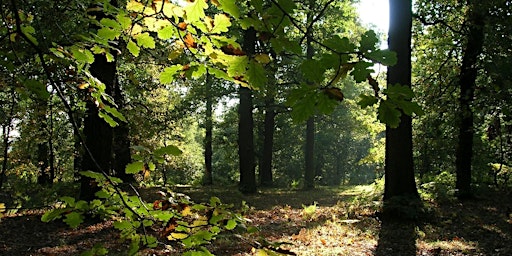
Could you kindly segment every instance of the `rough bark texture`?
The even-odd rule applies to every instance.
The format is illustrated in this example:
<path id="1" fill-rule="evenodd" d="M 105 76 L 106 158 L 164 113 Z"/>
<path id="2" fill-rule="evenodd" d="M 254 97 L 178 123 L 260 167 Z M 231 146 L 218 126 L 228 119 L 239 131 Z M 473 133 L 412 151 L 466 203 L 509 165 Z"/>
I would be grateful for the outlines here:
<path id="1" fill-rule="evenodd" d="M 385 183 L 384 200 L 388 200 L 393 197 L 398 196 L 406 196 L 419 197 L 416 186 L 414 176 L 414 169 L 412 147 L 412 124 L 411 117 L 402 113 L 400 125 L 396 128 L 386 127 L 386 143 L 385 148 L 386 152 L 385 163 Z M 412 0 L 389 0 L 390 16 L 389 38 L 388 39 L 389 49 L 397 53 L 397 64 L 388 68 L 387 77 L 388 84 L 397 84 L 411 86 L 411 37 L 412 15 Z"/>
<path id="2" fill-rule="evenodd" d="M 239 155 L 240 175 L 239 190 L 243 193 L 256 193 L 256 188 L 255 161 L 253 134 L 254 124 L 252 110 L 253 112 L 252 92 L 250 88 L 240 86 L 239 91 L 240 102 L 238 111 L 239 115 L 238 137 Z M 244 33 L 244 49 L 246 53 L 250 55 L 255 52 L 256 32 L 252 27 Z"/>
<path id="3" fill-rule="evenodd" d="M 473 110 L 470 108 L 474 98 L 478 68 L 477 69 L 478 56 L 482 53 L 484 38 L 484 18 L 479 11 L 476 2 L 470 3 L 469 18 L 468 22 L 469 26 L 469 32 L 464 52 L 459 80 L 460 94 L 459 100 L 460 108 L 460 117 L 458 143 L 456 150 L 456 182 L 457 196 L 461 199 L 471 197 L 471 168 L 473 152 L 473 138 L 474 134 L 473 119 Z"/>
<path id="4" fill-rule="evenodd" d="M 205 85 L 206 110 L 205 113 L 205 128 L 204 149 L 204 153 L 205 171 L 203 179 L 203 185 L 213 185 L 213 178 L 212 159 L 213 151 L 212 147 L 213 125 L 212 107 L 213 103 L 212 93 L 211 91 L 213 79 L 207 74 Z"/>

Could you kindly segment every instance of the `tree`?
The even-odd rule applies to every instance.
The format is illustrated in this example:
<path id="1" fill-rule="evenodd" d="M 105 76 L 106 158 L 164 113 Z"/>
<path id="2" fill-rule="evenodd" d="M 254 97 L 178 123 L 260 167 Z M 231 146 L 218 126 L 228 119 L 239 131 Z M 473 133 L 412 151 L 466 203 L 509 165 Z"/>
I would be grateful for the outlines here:
<path id="1" fill-rule="evenodd" d="M 408 115 L 402 114 L 400 117 L 400 124 L 395 129 L 388 125 L 386 129 L 385 183 L 384 200 L 388 200 L 396 196 L 409 196 L 419 198 L 416 186 L 414 174 L 412 139 L 412 118 Z M 412 1 L 408 0 L 389 0 L 390 17 L 389 34 L 388 41 L 389 49 L 397 53 L 397 64 L 388 68 L 387 77 L 387 86 L 395 84 L 411 87 L 411 38 L 412 16 Z"/>
<path id="2" fill-rule="evenodd" d="M 213 112 L 212 114 L 213 103 L 212 86 L 213 80 L 209 73 L 207 72 L 204 85 L 205 87 L 206 108 L 205 113 L 205 126 L 204 149 L 204 159 L 205 167 L 203 181 L 203 185 L 213 185 L 213 174 L 212 161 L 213 151 L 212 147 L 213 131 Z"/>
<path id="3" fill-rule="evenodd" d="M 239 155 L 240 175 L 239 190 L 244 193 L 256 193 L 255 161 L 254 150 L 254 140 L 253 127 L 254 129 L 253 113 L 252 92 L 250 88 L 244 86 L 240 86 L 239 91 L 239 97 L 240 99 L 238 113 L 239 113 L 238 138 Z M 256 30 L 252 27 L 245 31 L 244 32 L 244 41 L 243 48 L 248 55 L 252 55 L 255 53 L 256 35 Z"/>
<path id="4" fill-rule="evenodd" d="M 478 58 L 483 49 L 485 34 L 484 35 L 485 18 L 481 11 L 480 5 L 478 1 L 468 1 L 468 33 L 465 46 L 463 52 L 464 52 L 458 81 L 460 90 L 459 102 L 460 106 L 460 114 L 458 142 L 456 149 L 456 159 L 455 163 L 456 169 L 456 183 L 457 195 L 459 199 L 471 197 L 471 171 L 473 151 L 474 121 L 474 117 L 473 110 L 471 105 L 475 96 L 475 92 L 478 67 Z"/>

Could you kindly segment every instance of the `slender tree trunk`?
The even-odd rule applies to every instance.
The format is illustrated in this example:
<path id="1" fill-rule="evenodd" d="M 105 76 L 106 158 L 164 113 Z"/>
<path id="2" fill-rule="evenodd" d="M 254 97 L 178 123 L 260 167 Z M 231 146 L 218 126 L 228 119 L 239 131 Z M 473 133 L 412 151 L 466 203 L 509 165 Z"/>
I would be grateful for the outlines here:
<path id="1" fill-rule="evenodd" d="M 207 72 L 205 86 L 206 109 L 205 114 L 205 128 L 204 149 L 204 153 L 205 171 L 203 179 L 203 185 L 212 185 L 213 183 L 212 157 L 213 155 L 212 145 L 213 127 L 213 110 L 212 112 L 213 107 L 212 86 L 213 80 Z"/>
<path id="2" fill-rule="evenodd" d="M 470 108 L 474 98 L 476 84 L 478 56 L 482 53 L 484 36 L 484 18 L 477 9 L 477 3 L 468 1 L 470 5 L 469 16 L 469 32 L 466 45 L 464 52 L 459 80 L 460 94 L 459 101 L 461 114 L 460 112 L 461 119 L 459 125 L 459 129 L 458 144 L 456 148 L 456 183 L 457 195 L 459 199 L 467 198 L 472 196 L 471 185 L 471 167 L 473 151 L 473 138 L 474 134 L 473 119 L 473 110 Z"/>
<path id="3" fill-rule="evenodd" d="M 240 178 L 239 189 L 242 193 L 255 193 L 256 191 L 255 158 L 254 147 L 254 133 L 253 135 L 254 124 L 252 111 L 253 111 L 252 93 L 251 89 L 244 87 L 239 87 L 239 93 L 240 101 L 238 110 L 239 114 L 239 122 L 238 131 L 239 137 L 238 141 L 239 151 Z M 255 53 L 256 32 L 253 27 L 247 30 L 246 29 L 244 36 L 244 49 L 247 54 L 251 55 Z"/>
<path id="4" fill-rule="evenodd" d="M 386 127 L 385 185 L 384 198 L 385 201 L 396 196 L 409 196 L 419 198 L 415 181 L 414 170 L 412 144 L 412 121 L 410 116 L 402 114 L 400 125 L 396 128 Z M 411 38 L 412 16 L 412 0 L 389 0 L 390 20 L 389 35 L 388 39 L 389 49 L 397 53 L 397 64 L 388 68 L 387 77 L 387 85 L 396 84 L 411 86 Z"/>
<path id="5" fill-rule="evenodd" d="M 12 90 L 11 93 L 11 99 L 10 106 L 9 115 L 4 118 L 6 118 L 6 122 L 2 124 L 3 147 L 3 157 L 2 168 L 0 174 L 0 190 L 2 189 L 3 183 L 5 179 L 5 174 L 7 170 L 8 166 L 9 151 L 10 143 L 9 136 L 11 132 L 11 127 L 14 114 L 15 105 L 16 105 L 14 90 Z"/>
<path id="6" fill-rule="evenodd" d="M 304 188 L 306 190 L 314 188 L 315 168 L 314 162 L 315 126 L 315 121 L 314 117 L 310 117 L 307 121 L 306 126 L 306 134 L 305 157 L 305 165 L 304 182 L 305 180 Z M 314 50 L 312 44 L 312 31 L 308 30 L 307 33 L 306 59 L 312 59 L 314 54 Z M 311 10 L 307 18 L 309 25 L 313 20 L 313 12 Z M 315 1 L 311 0 L 309 2 L 310 10 L 314 9 Z"/>
<path id="7" fill-rule="evenodd" d="M 0 175 L 0 191 L 2 188 L 5 177 L 5 174 L 7 170 L 8 164 L 7 166 L 9 154 L 8 156 L 10 143 L 9 139 L 10 129 L 10 124 L 11 123 L 2 125 L 3 145 L 3 158 L 2 167 Z"/>
<path id="8" fill-rule="evenodd" d="M 272 167 L 273 149 L 273 144 L 275 125 L 275 116 L 276 114 L 273 108 L 274 103 L 274 96 L 268 91 L 272 88 L 267 88 L 267 97 L 265 110 L 264 129 L 263 133 L 264 139 L 262 150 L 262 154 L 260 163 L 259 167 L 260 183 L 263 186 L 271 186 L 273 183 Z"/>

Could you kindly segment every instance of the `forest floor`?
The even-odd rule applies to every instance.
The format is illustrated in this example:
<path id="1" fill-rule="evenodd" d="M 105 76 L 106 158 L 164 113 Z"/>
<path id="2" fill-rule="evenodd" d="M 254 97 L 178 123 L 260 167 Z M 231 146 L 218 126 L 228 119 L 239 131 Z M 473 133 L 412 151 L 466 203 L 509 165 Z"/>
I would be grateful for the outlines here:
<path id="1" fill-rule="evenodd" d="M 235 208 L 240 206 L 243 199 L 251 208 L 245 216 L 251 223 L 259 228 L 260 232 L 238 236 L 230 234 L 220 235 L 209 248 L 216 255 L 255 255 L 255 241 L 263 237 L 266 241 L 286 243 L 281 248 L 297 255 L 477 255 L 512 255 L 512 217 L 510 213 L 512 206 L 512 198 L 496 191 L 480 192 L 477 198 L 468 201 L 444 200 L 440 202 L 425 202 L 427 211 L 415 221 L 387 221 L 379 218 L 380 202 L 369 186 L 353 186 L 342 188 L 319 188 L 309 191 L 274 189 L 261 189 L 258 194 L 246 196 L 234 192 L 236 188 L 205 187 L 199 188 L 181 188 L 182 192 L 188 193 L 195 202 L 205 201 L 211 196 L 216 196 L 226 203 L 233 203 Z M 0 220 L 0 255 L 18 256 L 29 255 L 77 255 L 96 244 L 101 243 L 109 250 L 108 255 L 124 255 L 127 246 L 117 239 L 118 235 L 111 221 L 82 224 L 78 229 L 71 229 L 61 222 L 44 223 L 40 221 L 42 210 L 28 210 L 4 216 Z M 140 255 L 179 255 L 180 253 L 168 248 L 144 249 Z"/>

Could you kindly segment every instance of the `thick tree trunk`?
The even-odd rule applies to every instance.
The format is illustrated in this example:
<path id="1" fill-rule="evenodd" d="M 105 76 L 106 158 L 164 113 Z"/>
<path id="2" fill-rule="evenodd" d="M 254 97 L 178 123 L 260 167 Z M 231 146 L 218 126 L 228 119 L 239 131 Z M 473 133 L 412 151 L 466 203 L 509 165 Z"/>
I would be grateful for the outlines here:
<path id="1" fill-rule="evenodd" d="M 238 132 L 239 136 L 238 140 L 239 152 L 240 177 L 239 190 L 243 193 L 255 193 L 256 191 L 255 158 L 254 149 L 254 139 L 253 128 L 254 130 L 252 92 L 250 88 L 240 86 L 239 91 L 240 102 L 238 111 L 239 115 L 239 121 Z M 244 49 L 247 54 L 251 55 L 255 53 L 256 32 L 252 27 L 251 29 L 246 30 L 244 36 Z"/>
<path id="2" fill-rule="evenodd" d="M 409 196 L 419 198 L 415 182 L 412 145 L 412 121 L 410 116 L 402 114 L 400 125 L 396 128 L 386 127 L 385 185 L 384 198 L 385 201 L 396 196 Z M 388 68 L 387 77 L 387 85 L 396 84 L 411 86 L 411 38 L 412 16 L 412 0 L 389 0 L 390 20 L 389 35 L 388 39 L 389 49 L 397 53 L 397 64 Z"/>
<path id="3" fill-rule="evenodd" d="M 98 107 L 92 101 L 88 101 L 86 105 L 86 115 L 84 119 L 84 126 L 83 131 L 85 138 L 85 144 L 90 151 L 84 153 L 82 164 L 82 171 L 104 172 L 109 173 L 112 162 L 112 150 L 113 130 L 108 123 L 98 116 Z M 112 94 L 112 88 L 115 80 L 116 70 L 116 66 L 115 62 L 107 62 L 105 56 L 101 55 L 95 55 L 95 60 L 90 69 L 91 74 L 103 82 L 106 86 L 106 94 Z M 80 199 L 88 201 L 94 199 L 94 194 L 98 191 L 98 187 L 92 179 L 82 176 L 81 181 Z"/>
<path id="4" fill-rule="evenodd" d="M 469 32 L 462 62 L 461 71 L 459 77 L 460 96 L 459 99 L 461 119 L 459 125 L 459 129 L 458 144 L 456 148 L 456 183 L 457 195 L 459 199 L 467 198 L 472 196 L 471 185 L 471 167 L 473 151 L 473 138 L 474 134 L 473 121 L 473 111 L 471 107 L 474 97 L 478 67 L 477 69 L 478 56 L 482 53 L 484 37 L 484 18 L 477 9 L 477 3 L 473 2 L 470 6 L 469 23 Z"/>
<path id="5" fill-rule="evenodd" d="M 204 153 L 205 171 L 203 179 L 203 185 L 213 185 L 212 155 L 213 156 L 212 144 L 213 128 L 213 113 L 212 108 L 213 110 L 213 104 L 212 91 L 211 91 L 213 79 L 207 74 L 205 85 L 206 110 L 205 113 L 205 128 L 204 149 Z"/>
<path id="6" fill-rule="evenodd" d="M 130 183 L 135 182 L 134 176 L 130 174 L 126 174 L 125 169 L 127 165 L 131 162 L 130 140 L 129 133 L 129 128 L 128 123 L 124 122 L 120 122 L 118 126 L 113 129 L 113 148 L 114 154 L 113 158 L 114 162 L 113 166 L 114 172 L 116 177 L 120 178 L 126 183 Z M 115 102 L 121 111 L 125 106 L 125 102 L 120 85 L 115 78 L 114 83 L 114 90 L 113 97 Z"/>

